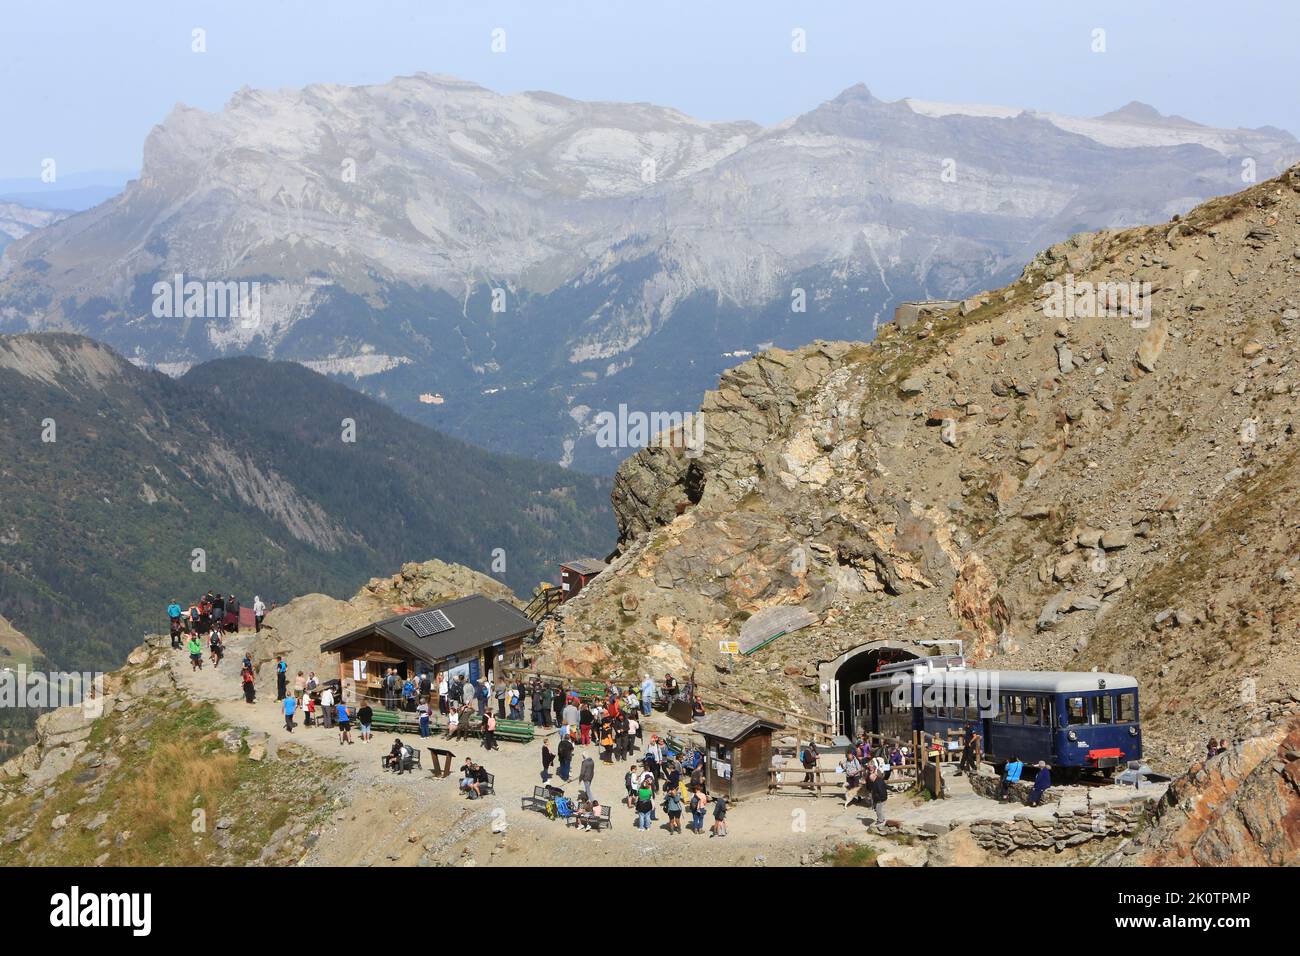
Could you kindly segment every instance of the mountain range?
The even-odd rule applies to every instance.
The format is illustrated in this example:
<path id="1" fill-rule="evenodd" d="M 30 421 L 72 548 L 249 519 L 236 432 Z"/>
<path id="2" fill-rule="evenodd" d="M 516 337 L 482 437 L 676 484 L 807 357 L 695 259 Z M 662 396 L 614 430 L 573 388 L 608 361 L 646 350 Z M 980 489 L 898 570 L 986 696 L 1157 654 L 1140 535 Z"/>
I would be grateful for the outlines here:
<path id="1" fill-rule="evenodd" d="M 1162 220 L 1300 158 L 1300 143 L 1281 129 L 1217 130 L 1136 103 L 1096 118 L 914 100 L 881 101 L 861 85 L 778 125 L 704 121 L 652 104 L 583 102 L 540 91 L 505 96 L 457 78 L 419 74 L 372 86 L 239 91 L 219 113 L 179 106 L 147 136 L 140 175 L 117 197 L 11 244 L 0 261 L 0 331 L 75 330 L 105 341 L 134 361 L 177 375 L 195 363 L 235 353 L 291 360 L 349 381 L 408 416 L 476 444 L 608 474 L 633 448 L 598 440 L 601 412 L 681 412 L 734 361 L 770 345 L 793 348 L 819 338 L 868 339 L 902 299 L 960 296 L 1014 277 L 1033 250 L 1080 231 Z M 158 288 L 181 281 L 259 283 L 255 320 L 234 320 L 222 309 L 160 310 Z"/>
<path id="2" fill-rule="evenodd" d="M 133 365 L 104 345 L 69 333 L 0 336 L 0 448 L 0 612 L 36 643 L 53 664 L 70 670 L 115 667 L 143 633 L 164 626 L 164 607 L 173 598 L 187 603 L 213 587 L 250 605 L 256 593 L 269 605 L 306 590 L 348 595 L 378 568 L 430 550 L 484 572 L 521 593 L 556 575 L 555 563 L 580 555 L 605 555 L 615 539 L 607 481 L 525 459 L 492 453 L 439 434 L 299 364 L 241 357 L 204 362 L 177 379 Z"/>

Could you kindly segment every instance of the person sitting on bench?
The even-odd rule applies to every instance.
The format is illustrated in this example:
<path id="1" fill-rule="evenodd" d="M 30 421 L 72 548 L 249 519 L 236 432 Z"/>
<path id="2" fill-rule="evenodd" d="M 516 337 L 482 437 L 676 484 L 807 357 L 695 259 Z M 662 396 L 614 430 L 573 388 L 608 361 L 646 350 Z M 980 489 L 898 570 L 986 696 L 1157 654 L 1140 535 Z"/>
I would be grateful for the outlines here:
<path id="1" fill-rule="evenodd" d="M 398 774 L 402 773 L 404 769 L 409 769 L 410 758 L 406 752 L 408 748 L 396 737 L 391 750 L 383 759 L 383 765 L 384 769 L 394 770 Z"/>
<path id="2" fill-rule="evenodd" d="M 598 800 L 593 799 L 590 805 L 579 811 L 578 815 L 577 824 L 582 830 L 587 831 L 594 829 L 599 829 L 602 816 L 601 806 Z"/>
<path id="3" fill-rule="evenodd" d="M 471 799 L 477 799 L 483 796 L 482 788 L 488 781 L 488 774 L 485 768 L 468 759 L 466 760 L 465 775 L 461 782 L 461 787 Z"/>

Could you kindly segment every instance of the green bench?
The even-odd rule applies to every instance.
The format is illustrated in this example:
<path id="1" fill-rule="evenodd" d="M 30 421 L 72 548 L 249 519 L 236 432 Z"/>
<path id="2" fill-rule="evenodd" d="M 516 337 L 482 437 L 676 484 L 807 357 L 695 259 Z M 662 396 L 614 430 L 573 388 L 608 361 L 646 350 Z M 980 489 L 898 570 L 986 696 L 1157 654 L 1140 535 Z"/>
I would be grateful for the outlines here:
<path id="1" fill-rule="evenodd" d="M 511 742 L 530 743 L 534 738 L 534 726 L 528 721 L 504 719 L 497 718 L 495 736 L 498 741 L 502 740 Z M 462 732 L 476 736 L 482 736 L 483 719 L 477 715 L 473 715 L 467 720 L 462 717 L 461 726 Z"/>
<path id="2" fill-rule="evenodd" d="M 414 714 L 398 711 L 391 711 L 384 709 L 378 709 L 373 711 L 371 722 L 372 732 L 391 733 L 409 733 L 418 734 L 420 730 L 418 717 Z M 430 733 L 434 733 L 436 729 L 431 723 Z"/>

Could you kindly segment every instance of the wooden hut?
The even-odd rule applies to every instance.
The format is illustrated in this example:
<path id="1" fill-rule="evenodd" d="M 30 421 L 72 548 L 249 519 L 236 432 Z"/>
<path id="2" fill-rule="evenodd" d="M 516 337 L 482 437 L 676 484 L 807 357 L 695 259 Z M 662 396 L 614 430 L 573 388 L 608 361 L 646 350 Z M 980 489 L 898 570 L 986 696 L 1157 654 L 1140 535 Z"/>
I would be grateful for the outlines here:
<path id="1" fill-rule="evenodd" d="M 707 766 L 707 785 L 710 793 L 725 795 L 730 802 L 754 794 L 767 792 L 772 758 L 772 734 L 780 725 L 753 715 L 721 710 L 700 718 L 691 729 L 705 738 Z"/>
<path id="2" fill-rule="evenodd" d="M 605 570 L 609 565 L 605 562 L 587 558 L 567 562 L 560 564 L 561 592 L 563 601 L 567 601 L 577 595 L 590 580 Z"/>

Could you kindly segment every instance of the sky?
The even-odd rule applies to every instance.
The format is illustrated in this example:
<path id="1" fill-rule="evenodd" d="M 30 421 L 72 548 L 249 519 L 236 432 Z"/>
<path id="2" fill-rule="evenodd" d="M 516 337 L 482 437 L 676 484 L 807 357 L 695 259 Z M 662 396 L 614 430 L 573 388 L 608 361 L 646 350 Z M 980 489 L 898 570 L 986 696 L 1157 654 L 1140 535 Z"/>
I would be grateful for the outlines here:
<path id="1" fill-rule="evenodd" d="M 39 178 L 44 160 L 53 158 L 60 173 L 139 169 L 143 138 L 178 103 L 215 111 L 240 87 L 279 88 L 322 82 L 363 85 L 418 72 L 452 74 L 504 93 L 540 89 L 580 99 L 651 101 L 709 120 L 748 119 L 769 125 L 808 110 L 860 82 L 879 97 L 1001 104 L 1078 115 L 1099 115 L 1134 99 L 1212 126 L 1277 126 L 1300 135 L 1300 97 L 1296 97 L 1300 4 L 1289 0 L 1125 0 L 1066 5 L 1016 0 L 888 0 L 693 0 L 491 2 L 486 0 L 0 0 L 0 179 Z M 195 52 L 194 30 L 203 30 L 204 52 Z M 804 52 L 795 52 L 795 30 L 803 30 Z"/>

